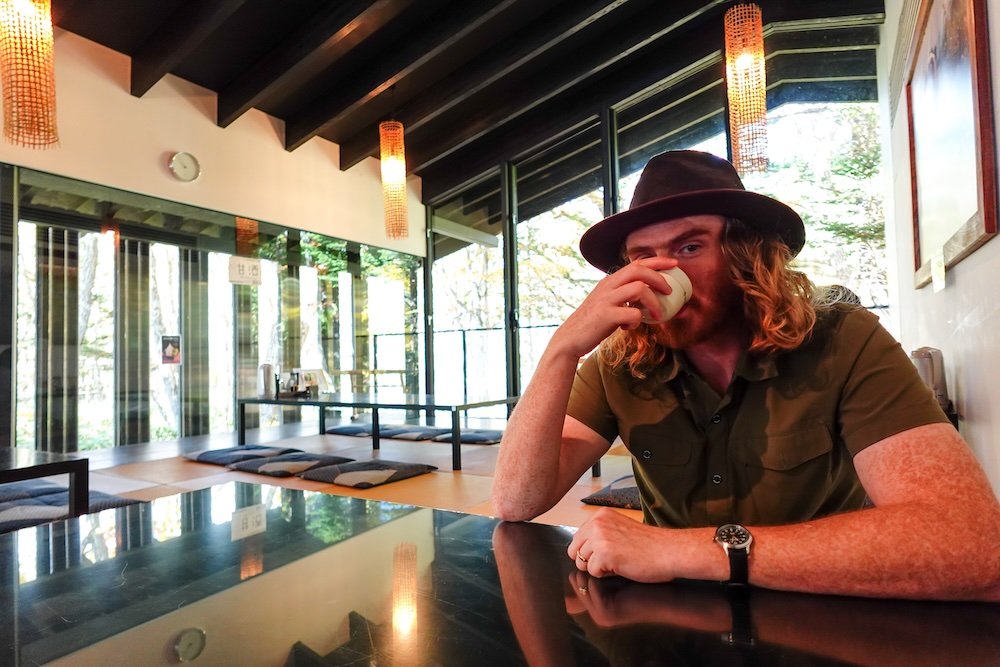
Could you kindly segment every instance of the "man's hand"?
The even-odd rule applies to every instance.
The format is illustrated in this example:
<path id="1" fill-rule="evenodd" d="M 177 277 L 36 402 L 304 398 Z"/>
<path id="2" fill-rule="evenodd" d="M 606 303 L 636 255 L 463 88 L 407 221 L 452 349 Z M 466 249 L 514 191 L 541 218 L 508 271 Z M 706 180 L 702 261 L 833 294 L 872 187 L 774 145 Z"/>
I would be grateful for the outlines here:
<path id="1" fill-rule="evenodd" d="M 571 615 L 587 614 L 597 627 L 608 628 L 657 623 L 706 632 L 720 633 L 728 631 L 732 625 L 731 607 L 725 593 L 721 587 L 684 584 L 679 582 L 667 584 L 634 584 L 618 578 L 597 579 L 584 572 L 570 572 L 565 601 L 566 610 Z"/>
<path id="2" fill-rule="evenodd" d="M 628 331 L 640 326 L 642 315 L 637 306 L 641 303 L 657 319 L 661 314 L 661 306 L 657 295 L 670 293 L 670 286 L 658 271 L 677 267 L 677 261 L 669 258 L 656 257 L 631 263 L 614 273 L 603 278 L 581 304 L 557 330 L 553 336 L 553 342 L 577 358 L 585 356 L 619 327 Z"/>
<path id="3" fill-rule="evenodd" d="M 640 523 L 609 508 L 601 508 L 595 515 L 581 526 L 568 547 L 567 555 L 574 560 L 578 569 L 596 577 L 619 575 L 639 582 L 666 582 L 675 578 L 676 572 L 672 567 L 673 559 L 669 548 L 670 529 L 660 528 Z"/>

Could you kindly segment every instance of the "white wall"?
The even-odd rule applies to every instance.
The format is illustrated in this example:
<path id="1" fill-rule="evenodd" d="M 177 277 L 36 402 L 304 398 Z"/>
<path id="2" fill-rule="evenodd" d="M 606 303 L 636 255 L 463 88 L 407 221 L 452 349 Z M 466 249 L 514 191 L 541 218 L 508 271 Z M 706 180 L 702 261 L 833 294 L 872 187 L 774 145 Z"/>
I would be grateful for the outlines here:
<path id="1" fill-rule="evenodd" d="M 344 172 L 339 169 L 339 146 L 317 137 L 291 153 L 283 149 L 283 122 L 252 109 L 226 128 L 216 126 L 216 94 L 169 74 L 140 99 L 129 94 L 130 58 L 57 28 L 55 36 L 59 147 L 46 150 L 19 148 L 0 141 L 0 161 L 254 219 L 423 256 L 425 252 L 425 212 L 419 201 L 419 179 L 409 179 L 409 239 L 392 241 L 385 238 L 378 161 L 372 157 Z M 195 154 L 202 166 L 202 176 L 193 183 L 180 183 L 166 168 L 170 154 L 183 150 Z"/>
<path id="2" fill-rule="evenodd" d="M 994 238 L 946 273 L 946 288 L 936 294 L 931 285 L 918 289 L 913 288 L 913 236 L 910 197 L 909 145 L 905 95 L 901 95 L 897 108 L 888 110 L 893 120 L 890 139 L 892 186 L 895 204 L 888 208 L 894 241 L 890 256 L 895 258 L 901 328 L 901 343 L 907 351 L 924 345 L 940 348 L 945 359 L 948 387 L 961 419 L 960 430 L 985 468 L 995 491 L 1000 493 L 1000 331 L 1000 240 Z M 993 64 L 993 107 L 1000 111 L 1000 0 L 988 0 L 990 31 L 990 57 Z M 880 79 L 887 78 L 903 0 L 887 0 L 885 25 L 880 52 Z"/>

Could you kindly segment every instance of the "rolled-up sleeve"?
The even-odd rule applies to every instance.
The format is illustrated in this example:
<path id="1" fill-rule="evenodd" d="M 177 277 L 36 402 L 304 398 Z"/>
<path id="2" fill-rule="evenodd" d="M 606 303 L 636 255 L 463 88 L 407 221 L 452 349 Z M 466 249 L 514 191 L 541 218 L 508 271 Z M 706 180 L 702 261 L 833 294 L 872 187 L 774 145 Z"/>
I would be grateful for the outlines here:
<path id="1" fill-rule="evenodd" d="M 577 372 L 568 403 L 567 414 L 592 429 L 610 442 L 614 441 L 618 434 L 618 421 L 610 407 L 596 354 L 592 354 L 583 363 Z"/>

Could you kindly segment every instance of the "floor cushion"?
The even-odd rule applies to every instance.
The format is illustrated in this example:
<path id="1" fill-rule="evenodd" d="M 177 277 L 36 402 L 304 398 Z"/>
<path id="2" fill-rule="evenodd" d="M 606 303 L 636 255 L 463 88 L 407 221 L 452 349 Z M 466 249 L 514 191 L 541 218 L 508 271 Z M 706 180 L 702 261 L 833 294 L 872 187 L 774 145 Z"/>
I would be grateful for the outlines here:
<path id="1" fill-rule="evenodd" d="M 452 438 L 452 429 L 448 427 L 440 427 L 416 425 L 380 424 L 378 437 L 411 440 L 431 440 L 441 442 L 450 442 Z M 499 442 L 503 431 L 490 429 L 462 429 L 461 434 L 461 442 L 469 444 L 494 444 Z M 326 430 L 326 434 L 362 437 L 371 437 L 373 429 L 371 424 L 352 424 L 337 426 Z"/>
<path id="2" fill-rule="evenodd" d="M 401 462 L 381 459 L 380 460 L 360 461 L 344 464 L 321 467 L 299 474 L 300 478 L 356 488 L 364 489 L 405 479 L 437 470 L 436 466 L 426 464 Z"/>
<path id="3" fill-rule="evenodd" d="M 634 475 L 627 475 L 615 480 L 600 490 L 582 499 L 582 503 L 637 510 L 641 509 L 639 494 Z"/>
<path id="4" fill-rule="evenodd" d="M 487 429 L 462 429 L 460 433 L 460 442 L 468 444 L 495 444 L 500 442 L 503 433 L 501 430 Z M 448 428 L 448 432 L 433 438 L 434 441 L 444 442 L 448 442 L 452 440 L 451 430 Z"/>
<path id="5" fill-rule="evenodd" d="M 349 425 L 342 425 L 330 428 L 327 429 L 326 433 L 332 435 L 359 436 L 371 436 L 373 428 L 371 424 L 353 424 Z"/>
<path id="6" fill-rule="evenodd" d="M 445 434 L 450 434 L 451 428 L 445 428 L 422 426 L 417 426 L 409 426 L 397 429 L 391 436 L 386 436 L 396 439 L 415 440 L 431 440 L 438 436 Z M 382 436 L 382 432 L 380 428 L 380 437 Z"/>
<path id="7" fill-rule="evenodd" d="M 426 440 L 445 432 L 450 432 L 450 429 L 429 427 L 419 425 L 379 424 L 379 438 L 396 438 L 414 440 Z M 373 430 L 372 425 L 367 423 L 336 426 L 326 430 L 327 434 L 363 437 L 371 437 Z"/>
<path id="8" fill-rule="evenodd" d="M 294 448 L 257 445 L 246 445 L 219 449 L 214 449 L 192 452 L 184 455 L 185 458 L 196 462 L 227 466 L 242 461 L 260 458 L 267 458 L 302 451 Z"/>
<path id="9" fill-rule="evenodd" d="M 289 477 L 319 467 L 351 462 L 355 459 L 340 456 L 308 453 L 304 452 L 293 452 L 272 457 L 257 458 L 241 461 L 228 465 L 229 469 L 277 477 Z"/>

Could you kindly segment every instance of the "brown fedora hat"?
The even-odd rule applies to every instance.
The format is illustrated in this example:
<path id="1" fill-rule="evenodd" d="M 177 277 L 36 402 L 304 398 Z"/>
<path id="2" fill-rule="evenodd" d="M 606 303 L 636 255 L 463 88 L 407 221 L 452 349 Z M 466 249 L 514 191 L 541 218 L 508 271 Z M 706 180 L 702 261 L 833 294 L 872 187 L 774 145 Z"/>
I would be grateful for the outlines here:
<path id="1" fill-rule="evenodd" d="M 629 209 L 606 218 L 592 226 L 581 236 L 580 247 L 584 259 L 607 273 L 620 266 L 625 239 L 636 230 L 651 224 L 689 216 L 710 214 L 738 218 L 763 235 L 778 237 L 789 247 L 793 257 L 803 248 L 805 237 L 803 222 L 796 212 L 781 202 L 761 194 L 747 191 L 731 163 L 717 156 L 700 151 L 682 150 L 663 153 L 651 158 L 643 169 Z"/>

